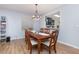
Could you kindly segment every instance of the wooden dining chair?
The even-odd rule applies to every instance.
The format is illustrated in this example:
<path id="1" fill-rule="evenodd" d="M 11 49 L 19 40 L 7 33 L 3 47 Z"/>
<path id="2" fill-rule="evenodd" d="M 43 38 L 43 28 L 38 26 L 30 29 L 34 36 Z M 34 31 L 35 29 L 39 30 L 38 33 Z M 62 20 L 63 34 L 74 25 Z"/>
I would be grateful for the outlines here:
<path id="1" fill-rule="evenodd" d="M 30 50 L 30 55 L 32 52 L 32 46 L 37 44 L 37 41 L 34 41 L 30 36 L 28 31 L 25 31 L 25 41 L 26 41 L 28 46 L 28 50 Z"/>
<path id="2" fill-rule="evenodd" d="M 42 28 L 41 27 L 40 32 L 45 33 L 49 34 L 47 33 L 49 33 L 49 29 L 47 28 Z"/>
<path id="3" fill-rule="evenodd" d="M 48 39 L 49 40 L 42 43 L 47 46 L 49 50 L 49 55 L 51 52 L 52 47 L 53 48 L 55 53 L 58 52 L 56 50 L 56 46 L 58 34 L 58 30 L 54 31 L 52 31 L 51 35 L 50 33 L 50 38 Z"/>

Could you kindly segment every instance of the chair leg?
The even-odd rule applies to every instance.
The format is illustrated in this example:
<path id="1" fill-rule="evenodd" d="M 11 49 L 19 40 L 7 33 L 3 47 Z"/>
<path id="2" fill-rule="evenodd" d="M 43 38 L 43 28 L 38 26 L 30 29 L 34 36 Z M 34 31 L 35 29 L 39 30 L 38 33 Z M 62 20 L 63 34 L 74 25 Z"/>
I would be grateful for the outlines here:
<path id="1" fill-rule="evenodd" d="M 49 49 L 49 54 L 51 54 L 51 49 Z"/>
<path id="2" fill-rule="evenodd" d="M 26 45 L 28 42 L 26 41 L 29 41 L 25 39 Z"/>
<path id="3" fill-rule="evenodd" d="M 30 46 L 32 45 L 28 46 L 28 50 L 30 50 L 30 54 L 32 54 L 32 46 Z"/>
<path id="4" fill-rule="evenodd" d="M 38 43 L 38 54 L 40 54 L 40 43 Z"/>
<path id="5" fill-rule="evenodd" d="M 30 46 L 30 54 L 32 54 L 32 46 Z"/>
<path id="6" fill-rule="evenodd" d="M 30 50 L 30 54 L 32 54 L 32 47 Z"/>
<path id="7" fill-rule="evenodd" d="M 54 52 L 57 53 L 56 48 L 56 46 L 54 46 Z"/>
<path id="8" fill-rule="evenodd" d="M 49 47 L 49 54 L 51 54 L 51 47 Z"/>
<path id="9" fill-rule="evenodd" d="M 28 51 L 30 49 L 29 45 L 28 47 Z"/>

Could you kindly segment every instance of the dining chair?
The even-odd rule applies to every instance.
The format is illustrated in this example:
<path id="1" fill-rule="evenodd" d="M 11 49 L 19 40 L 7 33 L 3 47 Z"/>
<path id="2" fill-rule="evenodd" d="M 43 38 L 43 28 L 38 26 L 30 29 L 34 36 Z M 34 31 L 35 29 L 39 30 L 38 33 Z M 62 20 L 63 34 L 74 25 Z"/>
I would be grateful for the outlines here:
<path id="1" fill-rule="evenodd" d="M 42 28 L 41 27 L 40 32 L 47 33 L 48 34 L 49 33 L 49 29 L 47 28 Z"/>
<path id="2" fill-rule="evenodd" d="M 55 54 L 57 51 L 56 50 L 56 46 L 58 34 L 58 30 L 54 31 L 52 31 L 51 35 L 50 33 L 50 38 L 46 41 L 42 43 L 47 46 L 49 50 L 49 54 L 51 54 L 51 50 L 53 47 Z"/>
<path id="3" fill-rule="evenodd" d="M 25 41 L 26 41 L 28 46 L 28 50 L 30 50 L 30 55 L 32 53 L 32 49 L 33 45 L 39 44 L 36 42 L 38 41 L 34 41 L 30 36 L 28 31 L 26 29 L 25 34 Z"/>

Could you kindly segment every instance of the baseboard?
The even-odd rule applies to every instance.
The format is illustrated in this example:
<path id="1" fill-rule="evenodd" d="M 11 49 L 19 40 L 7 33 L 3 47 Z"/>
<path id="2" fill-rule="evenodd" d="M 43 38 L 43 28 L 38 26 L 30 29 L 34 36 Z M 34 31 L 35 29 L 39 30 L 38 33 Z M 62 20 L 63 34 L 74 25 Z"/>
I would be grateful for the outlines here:
<path id="1" fill-rule="evenodd" d="M 62 41 L 58 41 L 59 43 L 69 46 L 74 48 L 79 49 L 79 47 L 76 46 L 68 43 Z"/>
<path id="2" fill-rule="evenodd" d="M 11 39 L 11 40 L 22 39 L 24 39 L 24 37 L 16 37 L 18 38 L 14 37 L 12 38 Z"/>

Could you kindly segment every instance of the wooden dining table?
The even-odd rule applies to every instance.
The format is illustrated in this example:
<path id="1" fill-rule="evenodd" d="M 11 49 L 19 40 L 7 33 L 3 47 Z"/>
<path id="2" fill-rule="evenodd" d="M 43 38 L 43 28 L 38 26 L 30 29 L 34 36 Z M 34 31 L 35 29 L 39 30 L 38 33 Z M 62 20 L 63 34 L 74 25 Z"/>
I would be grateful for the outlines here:
<path id="1" fill-rule="evenodd" d="M 38 53 L 40 54 L 42 42 L 48 39 L 49 37 L 50 39 L 50 35 L 46 36 L 48 35 L 41 35 L 38 33 L 34 33 L 30 31 L 29 30 L 29 34 L 33 39 L 34 37 L 34 41 L 35 39 L 38 43 L 37 47 L 38 45 Z"/>

